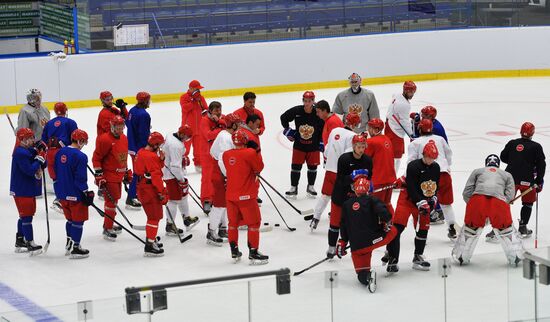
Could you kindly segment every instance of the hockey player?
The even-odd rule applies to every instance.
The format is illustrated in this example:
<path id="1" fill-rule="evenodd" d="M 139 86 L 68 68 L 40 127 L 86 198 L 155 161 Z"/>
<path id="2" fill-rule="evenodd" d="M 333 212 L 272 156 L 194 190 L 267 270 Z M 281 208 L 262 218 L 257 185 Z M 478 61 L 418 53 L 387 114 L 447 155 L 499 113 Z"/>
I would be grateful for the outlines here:
<path id="1" fill-rule="evenodd" d="M 461 229 L 458 239 L 452 251 L 452 257 L 461 265 L 469 263 L 480 235 L 488 218 L 498 241 L 499 240 L 510 265 L 517 266 L 523 257 L 524 250 L 520 239 L 513 225 L 509 203 L 514 198 L 515 192 L 514 180 L 511 174 L 499 169 L 500 160 L 496 154 L 490 154 L 485 161 L 485 167 L 474 170 L 467 180 L 463 193 L 464 200 L 467 204 L 465 214 L 464 225 Z"/>
<path id="2" fill-rule="evenodd" d="M 188 200 L 188 192 L 189 186 L 185 166 L 190 164 L 185 164 L 185 142 L 189 140 L 194 136 L 190 125 L 184 125 L 179 128 L 177 132 L 167 135 L 163 148 L 164 156 L 164 166 L 162 169 L 163 179 L 165 183 L 168 196 L 167 211 L 166 234 L 170 236 L 183 235 L 184 231 L 180 229 L 176 231 L 176 226 L 172 219 L 175 220 L 177 216 L 177 210 L 179 209 L 186 227 L 188 231 L 194 227 L 199 222 L 199 218 L 190 216 Z"/>
<path id="3" fill-rule="evenodd" d="M 346 152 L 352 151 L 353 146 L 352 141 L 355 134 L 354 129 L 360 124 L 360 116 L 355 113 L 348 113 L 346 116 L 345 128 L 336 128 L 330 133 L 324 154 L 326 161 L 325 168 L 326 169 L 321 192 L 321 197 L 317 202 L 314 211 L 313 217 L 310 223 L 311 231 L 316 230 L 321 217 L 321 216 L 331 199 L 337 175 L 338 160 L 341 155 Z"/>
<path id="4" fill-rule="evenodd" d="M 227 242 L 228 238 L 227 229 L 227 214 L 225 194 L 226 194 L 226 185 L 225 168 L 223 164 L 223 153 L 228 150 L 235 149 L 232 139 L 232 135 L 239 127 L 241 120 L 237 115 L 231 113 L 224 116 L 220 122 L 225 123 L 226 129 L 220 132 L 212 144 L 210 151 L 211 155 L 215 162 L 212 174 L 212 184 L 214 189 L 214 193 L 212 201 L 212 209 L 209 215 L 209 221 L 207 237 L 207 243 L 216 246 L 222 246 L 222 242 Z"/>
<path id="5" fill-rule="evenodd" d="M 247 136 L 249 140 L 256 143 L 249 147 L 256 149 L 260 149 L 261 145 L 260 142 L 260 138 L 258 134 L 257 134 L 261 125 L 261 119 L 259 115 L 255 114 L 251 114 L 246 117 L 246 120 L 242 123 L 240 123 L 240 128 Z"/>
<path id="6" fill-rule="evenodd" d="M 372 182 L 374 190 L 393 186 L 393 184 L 396 180 L 396 177 L 394 165 L 394 157 L 391 140 L 386 136 L 382 134 L 384 127 L 384 122 L 380 119 L 374 118 L 369 121 L 367 130 L 370 137 L 366 140 L 367 146 L 365 152 L 373 161 L 373 167 Z M 395 214 L 391 203 L 392 189 L 390 188 L 377 192 L 373 192 L 372 196 L 377 198 L 385 204 L 391 215 Z"/>
<path id="7" fill-rule="evenodd" d="M 261 136 L 265 130 L 265 120 L 262 112 L 255 107 L 255 103 L 256 97 L 255 93 L 251 92 L 246 92 L 243 96 L 244 103 L 243 107 L 240 108 L 232 112 L 237 115 L 243 122 L 247 122 L 247 117 L 254 114 L 259 116 L 260 120 L 260 124 L 258 128 L 254 131 L 256 135 Z"/>
<path id="8" fill-rule="evenodd" d="M 387 253 L 382 259 L 383 263 L 388 263 L 387 272 L 394 273 L 398 272 L 398 262 L 400 250 L 400 238 L 401 234 L 407 225 L 409 217 L 412 215 L 415 229 L 417 228 L 415 239 L 415 247 L 413 261 L 413 269 L 426 271 L 430 269 L 430 263 L 425 260 L 423 254 L 427 238 L 429 226 L 429 215 L 434 208 L 437 201 L 436 195 L 439 187 L 440 169 L 438 163 L 434 161 L 438 158 L 438 149 L 435 143 L 431 142 L 424 145 L 421 158 L 410 162 L 407 166 L 406 177 L 406 181 L 397 180 L 398 186 L 405 184 L 406 188 L 401 190 L 397 203 L 393 222 L 398 232 L 396 238 L 389 243 L 387 247 Z"/>
<path id="9" fill-rule="evenodd" d="M 127 104 L 123 99 L 118 99 L 113 107 L 113 96 L 111 92 L 107 91 L 100 92 L 100 99 L 103 107 L 100 112 L 98 116 L 97 127 L 97 134 L 96 141 L 101 134 L 111 132 L 111 126 L 110 122 L 116 115 L 120 116 L 124 119 L 126 119 L 128 115 L 128 112 L 126 108 Z"/>
<path id="10" fill-rule="evenodd" d="M 307 175 L 308 183 L 306 193 L 311 197 L 317 196 L 314 186 L 317 174 L 317 168 L 320 163 L 320 152 L 324 152 L 324 144 L 322 140 L 322 134 L 324 123 L 322 119 L 317 116 L 314 110 L 315 98 L 315 94 L 311 91 L 306 91 L 303 95 L 302 99 L 303 105 L 299 105 L 291 108 L 284 112 L 280 118 L 283 129 L 283 133 L 289 141 L 294 142 L 293 147 L 290 178 L 291 180 L 291 189 L 285 193 L 289 197 L 296 197 L 298 184 L 300 179 L 301 169 L 304 162 L 307 164 Z M 294 122 L 295 130 L 290 127 L 290 122 Z"/>
<path id="11" fill-rule="evenodd" d="M 384 134 L 390 139 L 393 148 L 395 173 L 398 173 L 402 157 L 405 151 L 404 138 L 405 136 L 412 137 L 414 132 L 409 121 L 410 112 L 411 108 L 410 101 L 413 98 L 417 88 L 413 81 L 406 81 L 403 85 L 403 93 L 395 94 L 393 96 L 392 102 L 388 108 L 386 119 L 386 125 Z"/>
<path id="12" fill-rule="evenodd" d="M 188 157 L 191 150 L 191 144 L 193 147 L 193 161 L 196 172 L 202 172 L 202 167 L 200 155 L 201 151 L 200 144 L 200 124 L 202 115 L 206 113 L 208 107 L 206 101 L 200 91 L 204 88 L 198 80 L 192 80 L 189 84 L 187 92 L 180 97 L 180 103 L 182 114 L 182 122 L 180 126 L 189 125 L 194 134 L 193 138 L 185 143 L 185 156 Z"/>
<path id="13" fill-rule="evenodd" d="M 533 186 L 533 190 L 522 197 L 522 205 L 519 224 L 519 232 L 522 238 L 526 238 L 532 235 L 532 230 L 527 228 L 531 214 L 534 202 L 537 201 L 537 194 L 542 191 L 546 166 L 545 157 L 542 146 L 538 143 L 532 140 L 535 131 L 535 127 L 531 122 L 526 122 L 522 124 L 520 131 L 521 138 L 515 139 L 508 142 L 500 155 L 500 159 L 507 164 L 506 171 L 512 174 L 515 184 L 516 191 L 523 192 Z"/>
<path id="14" fill-rule="evenodd" d="M 36 211 L 36 196 L 41 195 L 42 183 L 42 170 L 46 167 L 45 152 L 43 151 L 38 152 L 34 147 L 35 138 L 35 134 L 30 128 L 21 128 L 16 131 L 17 144 L 14 149 L 12 155 L 12 159 L 10 185 L 10 195 L 13 196 L 19 215 L 16 237 L 15 250 L 16 253 L 25 252 L 30 252 L 31 255 L 38 255 L 42 253 L 42 246 L 35 244 L 33 236 L 33 230 L 32 221 Z"/>
<path id="15" fill-rule="evenodd" d="M 162 179 L 163 175 L 162 170 L 164 166 L 164 157 L 160 147 L 165 141 L 163 136 L 157 132 L 153 132 L 149 135 L 147 146 L 139 150 L 136 156 L 135 165 L 135 172 L 138 182 L 137 191 L 139 199 L 147 216 L 146 233 L 146 244 L 144 248 L 144 256 L 148 257 L 163 256 L 164 250 L 161 244 L 157 243 L 158 222 L 163 218 L 162 206 L 167 204 L 168 200 L 167 192 Z"/>
<path id="16" fill-rule="evenodd" d="M 219 122 L 222 116 L 222 107 L 221 103 L 217 101 L 214 101 L 209 104 L 207 113 L 202 117 L 200 125 L 200 141 L 202 170 L 201 179 L 201 190 L 200 195 L 205 214 L 209 214 L 212 204 L 212 200 L 214 192 L 211 179 L 214 165 L 214 161 L 210 154 L 210 148 L 214 140 L 220 131 L 222 131 L 225 125 Z"/>
<path id="17" fill-rule="evenodd" d="M 248 235 L 249 257 L 251 264 L 267 264 L 269 257 L 258 252 L 260 232 L 261 216 L 259 207 L 256 201 L 259 185 L 257 176 L 262 170 L 264 166 L 261 155 L 256 150 L 246 147 L 248 139 L 245 133 L 241 130 L 237 130 L 232 135 L 232 139 L 235 149 L 229 150 L 224 152 L 222 158 L 226 173 L 227 183 L 226 201 L 227 205 L 227 211 L 229 222 L 229 241 L 231 250 L 232 258 L 236 261 L 240 260 L 242 254 L 239 250 L 238 245 L 238 225 L 243 224 L 248 226 Z"/>
<path id="18" fill-rule="evenodd" d="M 332 258 L 336 255 L 336 245 L 338 240 L 341 217 L 341 208 L 344 202 L 353 194 L 352 187 L 353 179 L 351 175 L 354 173 L 354 176 L 361 173 L 365 174 L 369 179 L 372 175 L 372 159 L 368 156 L 364 154 L 366 147 L 366 139 L 361 135 L 354 135 L 352 141 L 353 151 L 342 154 L 338 159 L 336 180 L 334 186 L 331 197 L 331 209 L 330 224 L 328 234 L 328 241 L 329 247 L 327 251 L 327 257 Z M 357 169 L 359 172 L 353 172 Z"/>
<path id="19" fill-rule="evenodd" d="M 56 197 L 60 200 L 65 217 L 67 221 L 65 226 L 67 239 L 66 244 L 66 256 L 70 255 L 71 259 L 85 258 L 89 256 L 89 250 L 82 248 L 80 243 L 83 231 L 84 222 L 88 220 L 88 206 L 93 205 L 94 193 L 95 192 L 88 190 L 87 179 L 87 166 L 88 158 L 81 150 L 88 142 L 88 135 L 84 130 L 75 129 L 70 136 L 71 143 L 60 149 L 55 158 L 55 180 L 54 185 L 56 193 Z"/>
<path id="20" fill-rule="evenodd" d="M 54 111 L 57 116 L 47 122 L 43 130 L 41 140 L 48 146 L 47 155 L 48 173 L 51 179 L 55 178 L 54 166 L 55 164 L 55 156 L 61 147 L 71 145 L 71 133 L 78 128 L 75 121 L 67 117 L 67 107 L 65 103 L 61 102 L 57 102 L 54 106 Z M 57 198 L 53 201 L 52 208 L 58 212 L 63 214 L 63 210 L 61 204 Z"/>
<path id="21" fill-rule="evenodd" d="M 150 105 L 151 97 L 149 93 L 145 92 L 139 92 L 136 96 L 137 104 L 131 108 L 128 114 L 128 119 L 126 120 L 128 144 L 128 152 L 131 158 L 133 165 L 135 158 L 135 156 L 139 150 L 147 145 L 147 140 L 150 134 L 151 124 L 151 118 L 147 110 Z M 137 185 L 136 181 L 132 181 L 129 186 L 126 202 L 126 209 L 133 210 L 141 210 L 141 205 L 137 197 L 136 189 Z"/>
<path id="22" fill-rule="evenodd" d="M 322 134 L 322 141 L 325 148 L 328 143 L 329 136 L 333 129 L 338 128 L 343 128 L 344 124 L 338 115 L 332 113 L 329 104 L 324 100 L 315 103 L 316 115 L 324 121 L 324 124 Z M 324 147 L 322 151 L 324 153 Z"/>
<path id="23" fill-rule="evenodd" d="M 429 119 L 432 121 L 433 125 L 433 134 L 436 135 L 443 137 L 448 144 L 448 139 L 444 128 L 442 124 L 436 118 L 437 114 L 437 110 L 435 107 L 431 106 L 425 106 L 425 107 L 421 109 L 420 114 L 421 119 Z"/>
<path id="24" fill-rule="evenodd" d="M 343 91 L 338 94 L 333 105 L 333 112 L 337 114 L 343 115 L 343 119 L 350 111 L 350 109 L 361 116 L 361 125 L 356 129 L 356 133 L 361 133 L 366 130 L 367 122 L 371 119 L 380 117 L 379 109 L 377 103 L 374 93 L 371 91 L 361 87 L 361 78 L 357 73 L 353 73 L 348 77 L 350 88 Z"/>
<path id="25" fill-rule="evenodd" d="M 337 248 L 337 254 L 339 258 L 347 254 L 346 250 L 348 241 L 350 245 L 352 260 L 359 282 L 368 286 L 371 292 L 375 292 L 376 282 L 376 273 L 371 274 L 371 258 L 373 250 L 388 244 L 397 234 L 396 228 L 392 226 L 392 216 L 381 201 L 369 195 L 371 185 L 366 176 L 360 176 L 354 180 L 353 186 L 355 195 L 343 203 L 341 225 L 340 229 L 341 235 Z"/>
<path id="26" fill-rule="evenodd" d="M 30 89 L 26 96 L 27 100 L 27 104 L 22 107 L 19 113 L 18 117 L 17 126 L 17 130 L 24 128 L 28 128 L 32 130 L 35 136 L 35 141 L 39 141 L 41 138 L 44 126 L 50 119 L 50 114 L 47 108 L 42 105 L 42 96 L 41 92 L 37 89 Z"/>
<path id="27" fill-rule="evenodd" d="M 95 183 L 104 194 L 104 210 L 107 215 L 114 219 L 116 216 L 116 209 L 118 201 L 121 196 L 122 183 L 127 184 L 131 182 L 133 177 L 132 170 L 127 168 L 128 142 L 126 135 L 124 133 L 125 123 L 123 118 L 117 115 L 110 121 L 111 127 L 109 132 L 101 134 L 96 140 L 96 146 L 92 158 L 92 162 L 94 170 Z M 117 234 L 122 232 L 120 227 L 114 227 L 112 220 L 105 215 L 103 226 L 103 238 L 110 241 L 116 241 Z"/>
<path id="28" fill-rule="evenodd" d="M 432 135 L 432 124 L 431 120 L 425 118 L 420 121 L 419 126 L 420 137 L 410 143 L 408 149 L 408 163 L 421 158 L 424 146 L 429 142 L 434 142 L 438 149 L 439 153 L 436 161 L 440 168 L 441 173 L 438 188 L 437 200 L 441 206 L 445 219 L 448 225 L 448 237 L 452 240 L 456 239 L 455 217 L 452 205 L 454 200 L 452 186 L 452 180 L 450 172 L 450 167 L 452 164 L 452 152 L 449 146 L 442 136 Z M 434 211 L 434 215 L 438 214 Z"/>

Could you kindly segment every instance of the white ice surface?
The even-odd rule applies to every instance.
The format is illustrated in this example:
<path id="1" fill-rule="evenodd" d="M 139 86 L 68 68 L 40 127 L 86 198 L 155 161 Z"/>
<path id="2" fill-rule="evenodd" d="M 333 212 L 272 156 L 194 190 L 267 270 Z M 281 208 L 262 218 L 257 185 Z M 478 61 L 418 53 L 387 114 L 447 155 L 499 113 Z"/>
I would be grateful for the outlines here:
<path id="1" fill-rule="evenodd" d="M 246 261 L 232 265 L 228 245 L 218 249 L 205 243 L 207 219 L 190 200 L 191 211 L 201 218 L 201 223 L 193 229 L 194 238 L 181 246 L 176 238 L 163 237 L 164 220 L 159 226 L 167 254 L 161 258 L 143 258 L 143 245 L 126 233 L 121 234 L 115 244 L 101 238 L 102 218 L 90 207 L 90 220 L 85 223 L 82 244 L 92 255 L 85 260 L 69 260 L 64 255 L 64 217 L 50 210 L 51 244 L 47 254 L 32 258 L 13 252 L 17 215 L 15 204 L 9 194 L 10 155 L 14 139 L 7 122 L 0 128 L 0 137 L 4 152 L 0 162 L 4 180 L 0 182 L 1 225 L 0 230 L 0 280 L 41 306 L 46 307 L 86 300 L 95 300 L 95 321 L 138 321 L 145 318 L 125 316 L 121 299 L 96 301 L 105 298 L 122 297 L 126 287 L 244 273 L 288 267 L 297 271 L 323 258 L 327 247 L 328 220 L 325 212 L 317 231 L 311 234 L 305 221 L 274 194 L 270 193 L 289 225 L 298 229 L 294 232 L 288 232 L 263 191 L 259 194 L 264 202 L 261 209 L 264 222 L 282 224 L 272 231 L 261 235 L 261 250 L 271 257 L 267 266 L 248 266 Z M 534 139 L 546 148 L 550 145 L 550 120 L 547 113 L 550 102 L 550 78 L 515 78 L 418 82 L 418 91 L 412 102 L 414 111 L 430 103 L 438 108 L 438 118 L 446 128 L 454 156 L 452 169 L 455 200 L 454 208 L 458 223 L 462 224 L 465 205 L 460 194 L 471 170 L 482 166 L 486 155 L 500 152 L 508 140 L 518 137 L 519 126 L 525 121 L 532 121 L 538 127 Z M 334 319 L 352 321 L 367 319 L 374 321 L 443 321 L 443 281 L 435 267 L 429 272 L 411 271 L 414 230 L 409 226 L 402 235 L 400 264 L 402 269 L 396 276 L 384 279 L 384 269 L 378 269 L 378 292 L 371 295 L 357 282 L 350 257 L 319 265 L 309 273 L 292 279 L 292 296 L 275 296 L 273 280 L 253 282 L 251 286 L 254 321 L 330 321 L 330 290 L 325 287 L 324 270 L 342 270 L 334 294 Z M 520 277 L 521 269 L 514 270 L 509 281 L 505 258 L 499 244 L 489 244 L 480 239 L 472 264 L 467 267 L 454 267 L 447 283 L 448 321 L 500 321 L 527 317 L 531 307 L 514 303 L 530 303 L 531 291 Z M 182 314 L 191 321 L 231 320 L 242 321 L 248 319 L 245 283 L 230 283 L 204 289 L 195 288 L 169 292 L 169 311 L 155 314 L 155 320 L 177 321 Z M 261 174 L 283 193 L 289 187 L 291 144 L 282 136 L 279 116 L 285 109 L 301 103 L 301 91 L 281 94 L 259 95 L 255 104 L 264 113 L 267 129 L 261 138 L 265 169 Z M 181 114 L 178 102 L 153 103 L 150 109 L 153 129 L 164 134 L 172 132 L 180 125 Z M 452 243 L 446 238 L 446 225 L 431 227 L 425 254 L 431 260 L 450 256 Z M 90 144 L 83 150 L 91 157 L 99 108 L 70 109 L 69 114 L 90 136 Z M 545 215 L 547 191 L 540 194 L 539 248 L 550 245 L 550 219 Z M 400 91 L 400 84 L 368 87 L 375 92 L 383 117 L 393 94 Z M 35 240 L 42 245 L 46 240 L 44 199 L 38 199 L 34 226 Z M 304 168 L 299 188 L 299 199 L 294 205 L 303 210 L 313 208 L 315 201 L 305 197 L 306 173 Z M 75 306 L 49 309 L 64 320 L 77 320 Z M 242 97 L 219 98 L 225 114 L 241 106 Z M 331 105 L 340 89 L 316 90 L 317 100 L 326 99 Z M 123 210 L 135 225 L 145 225 L 145 213 Z M 191 168 L 189 178 L 193 187 L 198 191 L 201 177 Z M 379 265 L 383 250 L 378 250 L 373 253 L 372 265 Z M 320 191 L 324 172 L 320 167 L 315 188 Z M 246 257 L 246 233 L 240 232 L 241 247 Z M 0 312 L 15 310 L 11 306 L 0 300 Z M 512 209 L 515 224 L 519 215 L 520 203 Z M 532 238 L 525 240 L 526 249 L 535 246 Z M 534 210 L 530 226 L 534 229 Z M 145 232 L 133 231 L 143 238 Z M 26 320 L 21 316 L 11 321 Z M 219 301 L 211 301 L 215 293 Z M 89 184 L 94 185 L 90 175 Z"/>

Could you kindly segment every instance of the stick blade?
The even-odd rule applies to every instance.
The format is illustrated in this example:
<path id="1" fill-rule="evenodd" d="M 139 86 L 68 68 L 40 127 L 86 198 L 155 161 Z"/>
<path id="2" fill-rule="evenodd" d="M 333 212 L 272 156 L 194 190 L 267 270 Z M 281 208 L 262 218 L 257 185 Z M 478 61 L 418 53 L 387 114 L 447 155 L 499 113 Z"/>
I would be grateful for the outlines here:
<path id="1" fill-rule="evenodd" d="M 313 209 L 309 209 L 307 210 L 301 211 L 300 213 L 305 216 L 306 215 L 310 215 L 314 213 L 314 210 Z"/>
<path id="2" fill-rule="evenodd" d="M 50 243 L 50 241 L 47 241 L 44 246 L 43 249 L 43 253 L 44 255 L 47 251 L 49 247 Z"/>

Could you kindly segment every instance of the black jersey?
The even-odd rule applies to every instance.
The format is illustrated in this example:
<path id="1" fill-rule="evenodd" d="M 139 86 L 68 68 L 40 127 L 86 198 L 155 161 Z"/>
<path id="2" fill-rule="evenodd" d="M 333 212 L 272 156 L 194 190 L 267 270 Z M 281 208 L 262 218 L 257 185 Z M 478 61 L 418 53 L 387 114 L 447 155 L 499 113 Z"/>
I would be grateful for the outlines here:
<path id="1" fill-rule="evenodd" d="M 383 223 L 389 222 L 392 217 L 386 207 L 381 201 L 374 197 L 364 195 L 359 197 L 355 196 L 344 202 L 342 209 L 342 217 L 340 227 L 341 238 L 345 241 L 349 241 L 351 250 L 354 251 L 370 246 L 381 241 L 387 235 L 383 228 Z"/>
<path id="2" fill-rule="evenodd" d="M 435 161 L 430 165 L 426 165 L 422 159 L 419 159 L 412 161 L 408 164 L 406 172 L 406 183 L 408 196 L 411 201 L 415 204 L 422 200 L 426 200 L 436 195 L 439 187 L 440 171 L 440 167 Z"/>
<path id="3" fill-rule="evenodd" d="M 292 148 L 305 152 L 310 152 L 319 151 L 319 146 L 322 139 L 322 133 L 324 125 L 324 121 L 316 115 L 315 107 L 310 113 L 306 113 L 303 105 L 299 105 L 291 108 L 282 114 L 280 118 L 283 128 L 288 128 L 290 122 L 294 121 L 297 134 Z"/>
<path id="4" fill-rule="evenodd" d="M 331 198 L 332 202 L 340 206 L 353 194 L 352 185 L 353 181 L 350 176 L 353 170 L 367 169 L 369 174 L 369 181 L 372 175 L 372 160 L 368 155 L 363 154 L 360 159 L 356 159 L 353 154 L 353 152 L 348 152 L 341 155 L 338 160 L 337 171 L 337 176 Z"/>
<path id="5" fill-rule="evenodd" d="M 500 155 L 501 162 L 507 163 L 506 171 L 512 174 L 516 185 L 531 185 L 535 182 L 538 186 L 542 184 L 546 166 L 545 157 L 542 146 L 538 143 L 526 138 L 520 138 L 509 141 Z"/>

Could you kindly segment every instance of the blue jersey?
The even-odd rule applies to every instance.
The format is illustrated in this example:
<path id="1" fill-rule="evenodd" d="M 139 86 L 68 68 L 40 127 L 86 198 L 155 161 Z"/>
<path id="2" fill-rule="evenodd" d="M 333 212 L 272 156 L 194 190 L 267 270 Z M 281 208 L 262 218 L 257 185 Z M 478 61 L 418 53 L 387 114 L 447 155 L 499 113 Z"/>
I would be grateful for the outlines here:
<path id="1" fill-rule="evenodd" d="M 82 200 L 82 192 L 88 190 L 87 179 L 87 167 L 88 159 L 86 155 L 76 148 L 68 146 L 60 149 L 56 155 L 55 160 L 56 181 L 54 183 L 54 188 L 57 199 L 63 200 L 76 201 Z"/>
<path id="2" fill-rule="evenodd" d="M 42 184 L 42 180 L 35 177 L 35 175 L 40 168 L 40 162 L 34 159 L 36 155 L 36 151 L 32 148 L 26 148 L 19 146 L 14 149 L 12 156 L 12 159 L 10 187 L 10 195 L 18 197 L 33 197 L 41 195 Z"/>
<path id="3" fill-rule="evenodd" d="M 433 128 L 432 132 L 435 136 L 436 135 L 443 137 L 448 144 L 448 139 L 446 135 L 446 133 L 441 123 L 436 119 L 434 119 L 433 122 Z"/>
<path id="4" fill-rule="evenodd" d="M 147 145 L 147 141 L 150 134 L 150 129 L 151 119 L 149 114 L 145 108 L 135 106 L 130 109 L 128 117 L 126 121 L 127 131 L 128 144 L 128 148 L 129 154 L 133 155 L 137 154 L 139 150 Z"/>
<path id="5" fill-rule="evenodd" d="M 71 136 L 72 132 L 78 128 L 75 121 L 66 117 L 58 116 L 47 122 L 43 130 L 41 139 L 50 147 L 58 147 L 60 146 L 59 142 L 62 142 L 65 147 L 71 144 Z"/>

